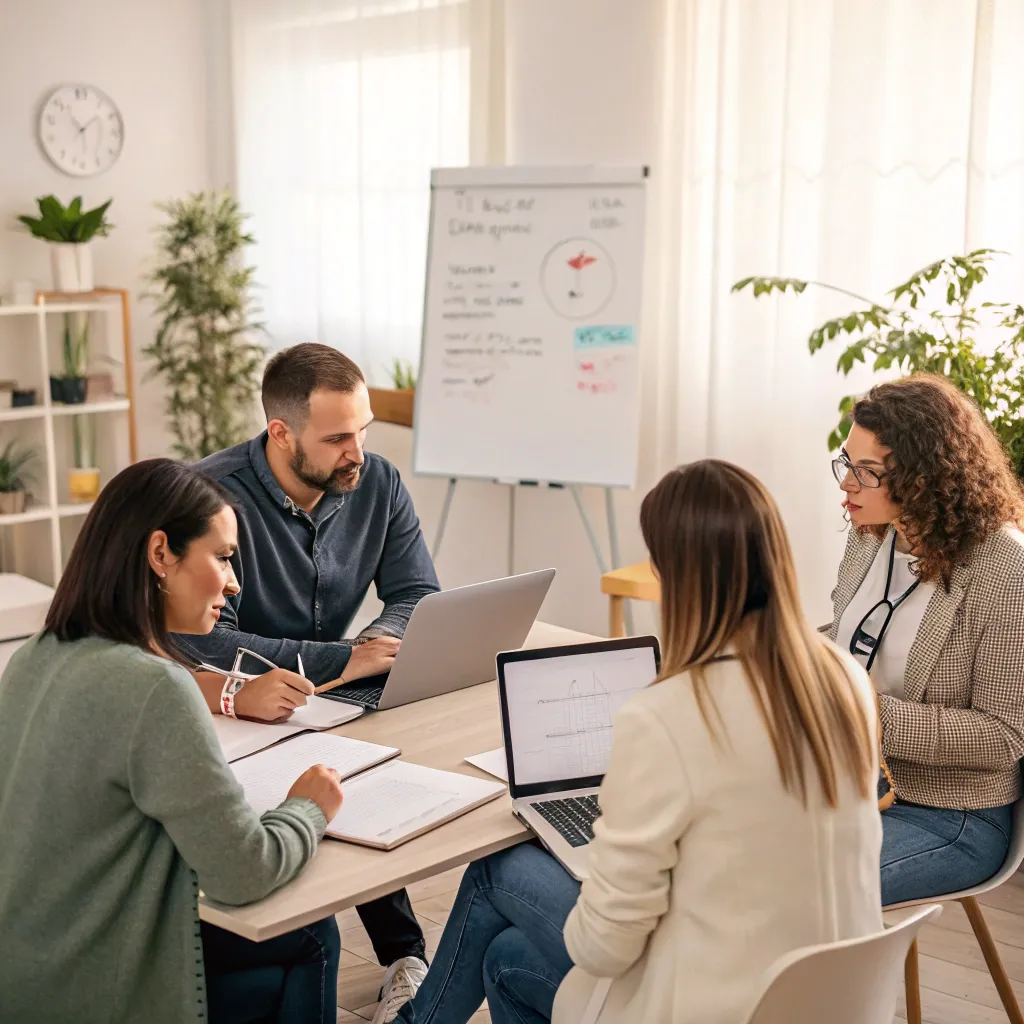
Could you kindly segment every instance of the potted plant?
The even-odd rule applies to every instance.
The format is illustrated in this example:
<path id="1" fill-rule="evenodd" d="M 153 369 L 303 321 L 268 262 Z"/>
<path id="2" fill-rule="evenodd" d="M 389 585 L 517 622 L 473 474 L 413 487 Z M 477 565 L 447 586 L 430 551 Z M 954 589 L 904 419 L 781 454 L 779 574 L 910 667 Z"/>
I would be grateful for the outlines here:
<path id="1" fill-rule="evenodd" d="M 64 313 L 63 359 L 63 376 L 51 375 L 50 380 L 51 401 L 67 404 L 80 404 L 85 401 L 87 385 L 86 374 L 89 358 L 89 327 L 88 314 L 84 313 L 68 314 Z"/>
<path id="2" fill-rule="evenodd" d="M 413 425 L 416 372 L 412 363 L 395 357 L 388 372 L 392 383 L 392 388 L 368 388 L 372 410 L 377 420 L 411 427 Z"/>
<path id="3" fill-rule="evenodd" d="M 985 280 L 995 250 L 979 249 L 962 256 L 951 256 L 926 266 L 887 294 L 893 298 L 889 306 L 833 285 L 791 278 L 749 276 L 733 285 L 733 292 L 751 288 L 755 297 L 790 291 L 801 294 L 809 285 L 845 294 L 866 307 L 827 321 L 811 332 L 807 343 L 812 354 L 839 336 L 849 340 L 836 365 L 844 376 L 870 355 L 875 372 L 897 366 L 903 373 L 928 372 L 944 375 L 978 404 L 1009 452 L 1018 474 L 1024 480 L 1024 391 L 1019 384 L 1024 367 L 1024 304 L 986 301 L 979 304 L 972 298 L 975 287 Z M 858 396 L 845 396 L 839 404 L 840 421 L 827 438 L 832 451 L 842 446 L 851 428 L 850 414 Z M 979 347 L 976 338 L 984 332 L 985 343 Z M 928 299 L 931 309 L 921 305 Z"/>
<path id="4" fill-rule="evenodd" d="M 33 480 L 29 467 L 36 458 L 36 450 L 20 444 L 17 440 L 10 440 L 0 451 L 0 515 L 19 514 L 25 510 L 27 485 Z"/>
<path id="5" fill-rule="evenodd" d="M 90 503 L 96 500 L 100 489 L 100 471 L 96 465 L 95 446 L 94 417 L 76 414 L 72 419 L 73 455 L 74 465 L 69 471 L 69 498 L 72 503 Z"/>
<path id="6" fill-rule="evenodd" d="M 37 198 L 39 217 L 22 215 L 17 218 L 36 237 L 49 243 L 54 290 L 69 293 L 92 291 L 94 284 L 92 258 L 90 243 L 93 238 L 107 235 L 112 227 L 104 215 L 111 204 L 111 200 L 91 210 L 82 211 L 82 197 L 75 197 L 66 208 L 53 195 Z"/>
<path id="7" fill-rule="evenodd" d="M 159 229 L 158 264 L 149 279 L 159 288 L 153 293 L 162 322 L 151 345 L 144 351 L 154 364 L 148 376 L 162 374 L 168 387 L 167 412 L 176 452 L 183 460 L 194 461 L 246 439 L 251 433 L 265 349 L 252 338 L 263 325 L 254 321 L 250 290 L 255 269 L 242 263 L 243 247 L 255 244 L 252 236 L 243 230 L 244 215 L 230 194 L 200 193 L 160 205 L 168 220 Z"/>

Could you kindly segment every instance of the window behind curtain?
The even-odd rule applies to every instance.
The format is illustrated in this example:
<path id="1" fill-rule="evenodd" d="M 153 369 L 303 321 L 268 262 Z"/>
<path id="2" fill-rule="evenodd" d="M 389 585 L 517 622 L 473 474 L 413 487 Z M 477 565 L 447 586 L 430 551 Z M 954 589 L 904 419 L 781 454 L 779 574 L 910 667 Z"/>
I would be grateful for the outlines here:
<path id="1" fill-rule="evenodd" d="M 231 7 L 238 194 L 258 244 L 252 253 L 272 349 L 311 339 L 335 346 L 358 361 L 372 382 L 385 383 L 392 358 L 418 359 L 427 241 L 430 168 L 466 164 L 470 161 L 470 0 L 235 0 Z"/>

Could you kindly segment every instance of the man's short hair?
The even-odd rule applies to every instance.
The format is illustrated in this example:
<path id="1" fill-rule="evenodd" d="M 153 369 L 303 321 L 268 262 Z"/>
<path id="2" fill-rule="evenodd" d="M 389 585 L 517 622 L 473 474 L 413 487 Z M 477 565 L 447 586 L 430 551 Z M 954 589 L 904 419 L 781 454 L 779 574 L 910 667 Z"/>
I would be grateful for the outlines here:
<path id="1" fill-rule="evenodd" d="M 355 392 L 365 381 L 362 372 L 353 361 L 336 349 L 319 343 L 302 343 L 283 350 L 276 354 L 267 365 L 262 382 L 262 402 L 268 422 L 274 419 L 281 419 L 294 430 L 302 430 L 308 418 L 311 392 L 318 389 L 347 393 Z"/>

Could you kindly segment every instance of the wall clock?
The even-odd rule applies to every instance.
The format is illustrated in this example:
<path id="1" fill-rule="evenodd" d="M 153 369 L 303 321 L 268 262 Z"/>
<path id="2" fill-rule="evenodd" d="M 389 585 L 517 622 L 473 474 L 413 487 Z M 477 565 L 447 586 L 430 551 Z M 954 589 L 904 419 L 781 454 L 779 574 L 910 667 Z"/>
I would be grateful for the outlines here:
<path id="1" fill-rule="evenodd" d="M 111 168 L 120 155 L 123 143 L 123 121 L 117 106 L 102 90 L 87 84 L 69 84 L 56 87 L 42 104 L 37 127 L 40 144 L 45 154 L 58 169 L 72 176 L 89 176 L 99 174 Z"/>

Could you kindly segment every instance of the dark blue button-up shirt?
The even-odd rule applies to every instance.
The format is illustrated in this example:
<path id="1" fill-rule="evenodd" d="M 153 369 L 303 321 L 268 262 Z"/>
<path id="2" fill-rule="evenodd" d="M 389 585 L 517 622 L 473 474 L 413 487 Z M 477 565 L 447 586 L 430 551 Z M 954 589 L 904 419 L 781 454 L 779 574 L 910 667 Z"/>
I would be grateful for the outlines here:
<path id="1" fill-rule="evenodd" d="M 310 514 L 295 506 L 280 487 L 267 462 L 264 435 L 206 458 L 196 467 L 225 486 L 235 497 L 239 520 L 239 549 L 232 561 L 242 592 L 229 600 L 215 629 L 209 636 L 175 637 L 187 654 L 221 667 L 230 667 L 239 646 L 253 650 L 280 667 L 296 670 L 299 653 L 308 679 L 317 684 L 339 677 L 347 664 L 352 647 L 343 639 L 372 582 L 385 608 L 362 636 L 402 636 L 415 604 L 425 595 L 440 589 L 411 499 L 394 466 L 384 458 L 367 452 L 359 482 L 354 491 L 340 495 L 325 494 Z M 261 666 L 248 660 L 243 670 L 259 673 Z"/>

